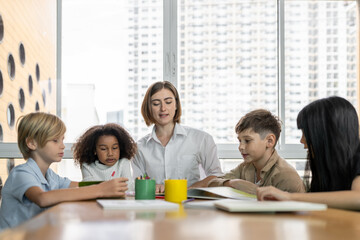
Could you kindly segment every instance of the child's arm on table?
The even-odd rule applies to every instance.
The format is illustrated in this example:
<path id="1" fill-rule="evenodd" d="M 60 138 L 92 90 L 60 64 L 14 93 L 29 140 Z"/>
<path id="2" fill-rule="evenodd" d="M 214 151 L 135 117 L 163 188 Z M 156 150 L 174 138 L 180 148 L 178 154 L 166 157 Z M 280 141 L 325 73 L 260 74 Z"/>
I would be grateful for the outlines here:
<path id="1" fill-rule="evenodd" d="M 262 187 L 257 189 L 257 197 L 259 201 L 269 200 L 288 201 L 301 201 L 327 204 L 329 207 L 345 209 L 356 210 L 360 210 L 360 175 L 353 180 L 353 181 L 351 190 L 344 191 L 322 192 L 300 193 L 290 193 L 282 191 L 276 188 L 271 186 L 267 187 Z"/>
<path id="2" fill-rule="evenodd" d="M 79 187 L 79 182 L 76 182 L 72 181 L 69 186 L 68 188 L 74 188 Z"/>
<path id="3" fill-rule="evenodd" d="M 209 182 L 217 177 L 215 176 L 209 176 L 205 178 L 204 179 L 197 182 L 196 182 L 189 187 L 189 189 L 194 188 L 198 188 L 207 187 Z"/>
<path id="4" fill-rule="evenodd" d="M 68 201 L 72 201 L 92 199 L 104 197 L 124 197 L 127 189 L 127 183 L 126 185 L 127 178 L 117 178 L 109 181 L 103 182 L 99 184 L 85 187 L 77 188 L 71 187 L 79 183 L 73 182 L 70 184 L 69 188 L 65 189 L 61 189 L 44 192 L 41 188 L 37 187 L 31 187 L 25 192 L 25 196 L 40 207 L 48 207 L 61 202 Z"/>
<path id="5" fill-rule="evenodd" d="M 244 164 L 240 164 L 235 168 L 233 169 L 229 172 L 222 176 L 213 178 L 209 181 L 208 182 L 208 187 L 229 186 L 224 184 L 227 183 L 231 180 L 234 179 L 240 179 L 240 174 L 242 170 Z"/>
<path id="6" fill-rule="evenodd" d="M 226 186 L 231 187 L 244 192 L 252 194 L 256 194 L 256 190 L 258 187 L 259 186 L 251 182 L 241 179 L 231 179 L 228 181 L 224 182 L 224 186 Z"/>

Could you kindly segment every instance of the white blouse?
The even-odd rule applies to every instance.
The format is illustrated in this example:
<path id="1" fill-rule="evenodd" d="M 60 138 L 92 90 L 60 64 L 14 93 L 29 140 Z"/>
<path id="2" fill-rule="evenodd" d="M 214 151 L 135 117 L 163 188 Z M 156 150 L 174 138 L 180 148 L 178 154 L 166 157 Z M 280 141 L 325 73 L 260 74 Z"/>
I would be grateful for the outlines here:
<path id="1" fill-rule="evenodd" d="M 217 148 L 213 139 L 208 133 L 200 130 L 176 124 L 173 135 L 167 145 L 164 148 L 156 135 L 155 130 L 156 126 L 153 127 L 152 133 L 147 135 L 138 141 L 138 151 L 132 163 L 134 171 L 135 177 L 146 174 L 151 178 L 155 179 L 157 184 L 164 184 L 164 180 L 169 179 L 187 179 L 189 186 L 200 180 L 200 171 L 199 167 L 203 169 L 206 176 L 221 176 L 223 175 L 217 153 Z"/>
<path id="2" fill-rule="evenodd" d="M 89 164 L 83 163 L 81 170 L 83 178 L 83 181 L 105 181 L 110 180 L 113 178 L 125 177 L 129 179 L 128 183 L 128 191 L 134 191 L 134 179 L 132 171 L 132 167 L 129 159 L 123 158 L 118 161 L 112 166 L 108 166 L 101 163 L 97 160 L 93 163 Z"/>

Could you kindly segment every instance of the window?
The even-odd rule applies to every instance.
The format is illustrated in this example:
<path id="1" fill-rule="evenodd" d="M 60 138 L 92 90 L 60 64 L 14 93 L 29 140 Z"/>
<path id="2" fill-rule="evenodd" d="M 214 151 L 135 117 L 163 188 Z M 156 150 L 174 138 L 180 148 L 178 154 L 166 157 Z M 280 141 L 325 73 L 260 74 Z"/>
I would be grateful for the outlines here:
<path id="1" fill-rule="evenodd" d="M 140 109 L 143 97 L 147 88 L 152 82 L 163 80 L 163 1 L 159 0 L 154 3 L 147 1 L 142 2 L 133 0 L 125 1 L 110 1 L 62 0 L 62 87 L 63 91 L 62 102 L 63 109 L 62 118 L 67 126 L 66 142 L 74 142 L 78 136 L 86 130 L 89 126 L 110 121 L 107 117 L 107 112 L 118 112 L 122 117 L 117 123 L 124 125 L 135 138 L 143 135 L 142 127 L 146 126 L 141 117 Z"/>
<path id="2" fill-rule="evenodd" d="M 68 126 L 67 141 L 72 142 L 90 125 L 107 122 L 107 112 L 123 112 L 120 124 L 124 124 L 136 140 L 148 133 L 140 113 L 140 106 L 147 87 L 154 81 L 169 80 L 177 84 L 184 107 L 182 123 L 210 132 L 221 148 L 225 144 L 238 145 L 233 127 L 242 115 L 256 108 L 266 108 L 279 115 L 284 124 L 279 146 L 280 150 L 293 152 L 292 147 L 302 152 L 299 142 L 300 134 L 296 126 L 296 117 L 301 108 L 315 99 L 335 94 L 346 97 L 357 107 L 357 99 L 347 87 L 349 82 L 357 84 L 358 78 L 356 66 L 353 70 L 346 68 L 352 65 L 357 66 L 358 52 L 351 50 L 358 48 L 357 1 L 292 1 L 258 0 L 218 1 L 214 0 L 200 1 L 156 1 L 151 3 L 134 1 L 77 1 L 63 0 L 62 5 L 62 58 L 63 118 Z M 337 81 L 337 87 L 325 88 L 332 81 Z M 94 18 L 97 12 L 103 12 L 103 17 Z M 75 103 L 70 99 L 78 99 Z"/>
<path id="3" fill-rule="evenodd" d="M 177 40 L 178 69 L 182 69 L 177 75 L 177 84 L 184 87 L 178 89 L 182 97 L 181 102 L 187 106 L 183 112 L 182 122 L 187 125 L 202 129 L 210 133 L 218 144 L 237 144 L 236 134 L 234 132 L 234 127 L 242 115 L 256 108 L 266 107 L 274 113 L 278 115 L 277 71 L 277 6 L 276 1 L 222 1 L 210 0 L 208 1 L 189 1 L 178 5 Z"/>
<path id="4" fill-rule="evenodd" d="M 233 128 L 241 116 L 250 110 L 261 107 L 266 108 L 279 115 L 284 124 L 279 149 L 293 151 L 292 143 L 300 152 L 302 148 L 299 144 L 300 134 L 296 126 L 296 117 L 301 108 L 313 100 L 335 94 L 345 97 L 357 107 L 357 99 L 347 93 L 346 88 L 348 82 L 358 83 L 358 74 L 351 75 L 355 78 L 338 78 L 347 74 L 347 65 L 357 64 L 358 52 L 346 49 L 356 49 L 359 29 L 359 25 L 353 24 L 357 14 L 357 5 L 355 1 L 233 1 L 194 1 L 178 6 L 178 42 L 177 46 L 178 68 L 177 84 L 182 86 L 181 90 L 182 102 L 187 104 L 182 120 L 185 124 L 197 127 L 209 132 L 213 135 L 217 143 L 234 144 L 236 140 Z M 324 92 L 322 87 L 334 79 L 338 81 L 337 91 Z M 277 2 L 280 2 L 283 16 L 284 22 L 277 22 Z M 338 52 L 345 52 L 344 57 L 338 58 Z M 213 15 L 207 15 L 207 11 L 217 12 Z M 210 59 L 206 61 L 195 61 L 198 59 Z M 209 66 L 210 70 L 200 71 Z M 233 8 L 225 8 L 231 3 Z M 237 43 L 229 46 L 230 41 Z M 241 29 L 240 33 L 233 30 Z M 326 36 L 331 32 L 331 37 Z M 294 102 L 294 97 L 299 100 Z M 309 85 L 311 79 L 313 84 Z"/>
<path id="5" fill-rule="evenodd" d="M 353 64 L 358 64 L 356 59 L 359 53 L 355 51 L 349 51 L 349 49 L 356 48 L 359 30 L 359 25 L 352 24 L 357 14 L 357 5 L 355 1 L 285 1 L 284 8 L 285 15 L 284 28 L 284 33 L 285 59 L 284 63 L 285 71 L 284 75 L 285 107 L 282 117 L 285 127 L 285 138 L 282 144 L 295 144 L 299 143 L 300 135 L 300 131 L 294 131 L 296 128 L 296 122 L 290 120 L 291 115 L 290 110 L 296 109 L 297 113 L 308 103 L 318 98 L 322 98 L 331 95 L 339 95 L 346 98 L 357 107 L 357 98 L 347 93 L 349 83 L 354 84 L 358 84 L 358 76 L 354 74 L 353 78 L 339 77 L 344 76 L 348 73 L 347 66 Z M 325 92 L 322 87 L 318 89 L 314 89 L 307 87 L 310 79 L 315 80 L 320 86 L 331 86 L 336 83 L 336 92 L 334 88 L 329 91 Z M 297 104 L 289 101 L 294 94 L 300 94 L 301 101 Z M 314 90 L 318 92 L 315 99 L 310 97 L 308 92 Z M 317 53 L 311 53 L 310 49 L 315 47 L 318 48 Z M 294 67 L 300 74 L 296 76 L 292 75 Z M 299 84 L 299 88 L 292 88 L 291 85 L 296 83 Z M 308 60 L 310 55 L 317 58 L 310 62 Z M 344 54 L 340 59 L 337 52 L 343 52 Z M 317 74 L 315 78 L 309 76 L 315 73 Z M 303 34 L 303 30 L 307 30 L 308 34 Z M 291 58 L 287 56 L 295 56 L 295 58 Z M 333 24 L 327 25 L 328 21 Z M 310 73 L 309 69 L 315 70 Z M 327 33 L 332 33 L 330 37 Z"/>
<path id="6" fill-rule="evenodd" d="M 151 131 L 145 125 L 140 112 L 141 103 L 148 86 L 155 81 L 168 80 L 177 85 L 183 107 L 182 123 L 210 132 L 218 145 L 221 158 L 240 158 L 234 127 L 242 115 L 256 108 L 265 108 L 278 115 L 283 123 L 283 130 L 278 147 L 283 157 L 297 159 L 306 156 L 299 143 L 300 133 L 296 127 L 296 116 L 300 109 L 311 101 L 334 94 L 345 97 L 358 107 L 358 70 L 359 48 L 358 1 L 321 0 L 317 1 L 289 0 L 237 0 L 229 1 L 207 0 L 177 1 L 149 0 L 145 1 L 77 0 L 61 0 L 61 36 L 56 41 L 50 37 L 44 46 L 53 46 L 49 54 L 38 58 L 35 48 L 20 38 L 14 49 L 9 49 L 3 58 L 8 60 L 7 69 L 0 69 L 0 100 L 4 99 L 10 84 L 24 90 L 21 94 L 25 97 L 23 114 L 33 110 L 59 113 L 67 126 L 66 139 L 68 143 L 66 157 L 71 158 L 71 143 L 90 126 L 110 121 L 123 124 L 136 140 Z M 0 16 L 0 45 L 7 41 L 4 29 L 8 26 L 5 9 Z M 19 116 L 20 104 L 14 104 L 8 111 L 8 117 L 14 114 L 14 122 Z M 3 128 L 4 142 L 14 142 L 15 138 L 8 140 L 8 123 L 6 118 L 1 124 Z M 56 46 L 58 40 L 61 44 L 61 59 L 57 63 L 61 73 L 56 73 Z M 56 33 L 52 24 L 51 29 L 45 37 Z M 52 11 L 50 15 L 55 16 L 56 8 L 52 2 Z M 42 59 L 50 59 L 49 65 Z M 56 77 L 61 74 L 61 83 Z M 18 99 L 13 99 L 12 103 L 17 103 Z M 56 99 L 57 92 L 62 94 Z"/>

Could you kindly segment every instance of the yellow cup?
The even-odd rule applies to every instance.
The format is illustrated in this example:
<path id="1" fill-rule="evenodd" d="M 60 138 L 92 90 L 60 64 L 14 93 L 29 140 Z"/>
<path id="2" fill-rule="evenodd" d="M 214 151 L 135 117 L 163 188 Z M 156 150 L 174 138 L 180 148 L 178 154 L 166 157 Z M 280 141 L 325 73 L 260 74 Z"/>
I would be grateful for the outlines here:
<path id="1" fill-rule="evenodd" d="M 187 179 L 175 180 L 171 179 L 173 180 L 165 180 L 165 200 L 170 202 L 179 203 L 187 199 Z"/>

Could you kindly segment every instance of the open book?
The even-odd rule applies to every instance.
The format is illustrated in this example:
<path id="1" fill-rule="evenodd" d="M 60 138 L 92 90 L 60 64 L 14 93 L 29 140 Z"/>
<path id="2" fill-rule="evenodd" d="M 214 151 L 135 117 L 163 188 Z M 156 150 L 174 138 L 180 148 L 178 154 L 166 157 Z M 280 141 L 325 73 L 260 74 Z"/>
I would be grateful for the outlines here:
<path id="1" fill-rule="evenodd" d="M 326 204 L 313 203 L 294 201 L 246 201 L 230 199 L 225 199 L 223 200 L 219 200 L 214 203 L 215 207 L 226 211 L 233 212 L 284 212 L 305 211 L 319 211 L 328 209 Z"/>
<path id="2" fill-rule="evenodd" d="M 210 199 L 222 199 L 227 198 L 245 200 L 252 200 L 252 201 L 256 200 L 256 196 L 251 194 L 246 193 L 242 191 L 229 187 L 208 187 L 206 188 L 199 188 L 189 189 L 187 192 L 188 198 Z"/>

